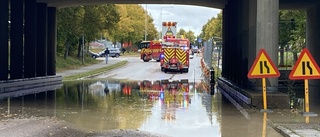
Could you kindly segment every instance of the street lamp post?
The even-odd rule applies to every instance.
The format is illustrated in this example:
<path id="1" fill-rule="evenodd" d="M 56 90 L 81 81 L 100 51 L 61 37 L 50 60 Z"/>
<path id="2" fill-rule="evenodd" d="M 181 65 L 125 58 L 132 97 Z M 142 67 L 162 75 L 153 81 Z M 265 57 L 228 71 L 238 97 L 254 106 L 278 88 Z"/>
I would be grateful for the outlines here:
<path id="1" fill-rule="evenodd" d="M 169 7 L 161 7 L 159 21 L 159 38 L 160 40 L 162 36 L 161 32 L 162 33 L 161 27 L 162 23 L 162 10 L 165 8 L 174 8 L 171 6 Z"/>
<path id="2" fill-rule="evenodd" d="M 147 17 L 148 19 L 147 13 L 148 13 L 147 9 L 147 5 L 146 3 L 146 7 L 145 20 L 145 42 L 147 39 Z"/>

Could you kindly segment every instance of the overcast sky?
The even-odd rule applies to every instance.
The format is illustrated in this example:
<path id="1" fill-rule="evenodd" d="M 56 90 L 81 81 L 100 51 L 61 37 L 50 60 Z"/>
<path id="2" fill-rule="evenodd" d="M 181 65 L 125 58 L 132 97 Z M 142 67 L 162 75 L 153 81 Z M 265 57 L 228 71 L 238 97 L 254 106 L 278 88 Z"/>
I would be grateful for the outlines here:
<path id="1" fill-rule="evenodd" d="M 216 16 L 220 11 L 220 9 L 216 9 L 212 8 L 197 6 L 180 5 L 164 4 L 141 4 L 142 7 L 146 9 L 146 6 L 149 14 L 150 15 L 151 15 L 154 20 L 154 24 L 156 25 L 158 31 L 161 24 L 160 22 L 168 21 L 172 21 L 177 22 L 177 32 L 181 28 L 187 31 L 191 30 L 191 31 L 195 32 L 196 36 L 200 34 L 201 32 L 202 26 L 207 23 L 209 19 Z M 162 17 L 161 14 L 161 10 L 162 12 Z"/>

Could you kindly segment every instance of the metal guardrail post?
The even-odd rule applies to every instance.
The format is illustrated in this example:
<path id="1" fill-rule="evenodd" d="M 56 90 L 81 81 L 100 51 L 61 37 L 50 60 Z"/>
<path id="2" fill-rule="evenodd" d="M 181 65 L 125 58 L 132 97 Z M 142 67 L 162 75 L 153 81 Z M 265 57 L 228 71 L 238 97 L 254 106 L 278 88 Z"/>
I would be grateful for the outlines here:
<path id="1" fill-rule="evenodd" d="M 215 88 L 215 78 L 214 80 L 215 76 L 214 77 L 215 73 L 215 72 L 213 68 L 211 68 L 210 71 L 210 91 L 211 95 L 214 95 L 215 90 L 214 92 Z"/>

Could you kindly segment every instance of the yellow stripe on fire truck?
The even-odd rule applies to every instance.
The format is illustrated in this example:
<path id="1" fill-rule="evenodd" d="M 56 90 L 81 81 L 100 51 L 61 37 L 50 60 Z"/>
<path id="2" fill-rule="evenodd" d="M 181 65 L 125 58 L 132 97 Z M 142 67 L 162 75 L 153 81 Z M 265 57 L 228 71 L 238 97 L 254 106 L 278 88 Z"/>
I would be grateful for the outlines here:
<path id="1" fill-rule="evenodd" d="M 187 63 L 186 62 L 186 51 L 182 49 L 176 49 L 176 54 L 179 61 L 183 64 Z"/>
<path id="2" fill-rule="evenodd" d="M 164 61 L 166 62 L 170 61 L 168 60 L 174 56 L 174 48 L 165 48 L 164 51 Z"/>

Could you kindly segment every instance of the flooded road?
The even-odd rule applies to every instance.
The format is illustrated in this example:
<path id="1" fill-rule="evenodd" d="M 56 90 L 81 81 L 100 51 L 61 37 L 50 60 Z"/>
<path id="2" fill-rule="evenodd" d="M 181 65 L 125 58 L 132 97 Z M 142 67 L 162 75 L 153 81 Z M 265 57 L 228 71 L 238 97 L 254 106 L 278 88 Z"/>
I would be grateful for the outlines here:
<path id="1" fill-rule="evenodd" d="M 12 94 L 4 96 L 0 96 L 0 120 L 21 119 L 30 119 L 40 117 L 47 119 L 54 118 L 72 124 L 80 130 L 84 129 L 90 133 L 82 133 L 89 136 L 93 133 L 102 133 L 106 131 L 117 129 L 126 130 L 137 130 L 161 136 L 180 137 L 275 137 L 283 136 L 273 128 L 279 125 L 288 125 L 298 127 L 301 123 L 318 124 L 320 117 L 308 117 L 302 116 L 299 112 L 303 111 L 303 97 L 297 98 L 290 103 L 295 105 L 294 109 L 273 110 L 273 113 L 261 113 L 257 108 L 250 108 L 236 103 L 236 101 L 216 89 L 215 92 L 208 91 L 202 82 L 200 66 L 200 57 L 196 57 L 191 60 L 191 66 L 189 72 L 183 74 L 172 72 L 167 73 L 161 72 L 157 62 L 143 62 L 136 57 L 132 58 L 123 58 L 130 62 L 124 67 L 104 73 L 95 79 L 80 81 L 72 81 L 64 82 L 61 88 L 51 91 L 23 94 Z M 309 105 L 315 113 L 320 114 L 319 103 L 313 102 Z"/>
<path id="2" fill-rule="evenodd" d="M 64 83 L 61 89 L 54 91 L 50 91 L 18 97 L 4 98 L 0 102 L 2 106 L 0 110 L 2 119 L 40 117 L 44 116 L 57 118 L 68 122 L 78 127 L 96 132 L 113 129 L 135 129 L 168 136 L 177 137 L 193 137 L 197 136 L 202 137 L 232 137 L 236 136 L 251 137 L 261 136 L 272 137 L 282 136 L 270 126 L 265 123 L 268 120 L 278 119 L 289 122 L 292 117 L 296 120 L 299 115 L 295 115 L 289 112 L 281 111 L 265 115 L 257 110 L 253 109 L 239 107 L 223 96 L 218 91 L 213 95 L 208 94 L 208 92 L 203 90 L 201 83 L 193 83 L 185 80 L 179 81 L 137 81 L 101 80 L 97 81 L 93 80 L 91 81 L 81 81 Z"/>
<path id="3" fill-rule="evenodd" d="M 121 59 L 126 60 L 130 62 L 124 67 L 119 68 L 105 73 L 94 78 L 110 79 L 114 79 L 133 80 L 154 80 L 169 79 L 176 80 L 183 79 L 187 79 L 190 81 L 194 81 L 199 82 L 203 79 L 201 76 L 200 59 L 201 59 L 200 55 L 196 55 L 194 58 L 189 60 L 190 61 L 190 65 L 189 72 L 180 74 L 179 72 L 169 72 L 165 73 L 161 71 L 160 70 L 160 63 L 155 61 L 156 60 L 152 60 L 148 62 L 144 62 L 139 58 L 141 57 L 125 57 Z"/>

